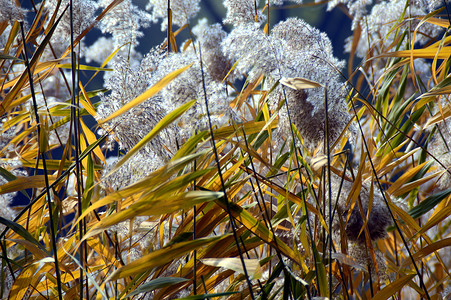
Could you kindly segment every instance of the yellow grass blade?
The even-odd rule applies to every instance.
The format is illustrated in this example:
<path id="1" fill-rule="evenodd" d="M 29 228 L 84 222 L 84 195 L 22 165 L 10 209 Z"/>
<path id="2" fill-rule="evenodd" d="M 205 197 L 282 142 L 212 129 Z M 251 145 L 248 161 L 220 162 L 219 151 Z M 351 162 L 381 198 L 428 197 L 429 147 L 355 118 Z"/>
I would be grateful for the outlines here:
<path id="1" fill-rule="evenodd" d="M 84 97 L 79 97 L 79 100 L 81 104 L 91 116 L 96 117 L 97 113 L 90 100 L 89 96 L 81 82 L 79 82 L 79 86 Z"/>
<path id="2" fill-rule="evenodd" d="M 275 237 L 268 228 L 262 224 L 262 222 L 256 219 L 247 211 L 233 202 L 230 202 L 229 205 L 231 209 L 231 214 L 250 231 L 267 243 L 277 248 L 285 255 L 289 257 L 294 261 L 300 264 L 300 259 L 302 258 L 296 256 L 293 250 L 289 247 L 281 240 L 276 236 Z M 227 204 L 219 200 L 215 202 L 225 210 L 227 210 Z"/>
<path id="3" fill-rule="evenodd" d="M 114 202 L 131 197 L 138 199 L 144 191 L 151 189 L 152 190 L 157 187 L 163 182 L 164 182 L 175 173 L 184 168 L 189 163 L 203 154 L 202 152 L 190 155 L 169 163 L 152 173 L 147 177 L 125 188 L 114 193 L 112 193 L 101 199 L 91 204 L 87 210 L 81 215 L 76 223 L 77 223 L 89 213 L 96 209 Z"/>
<path id="4" fill-rule="evenodd" d="M 41 188 L 45 186 L 45 175 L 34 175 L 36 176 L 22 177 L 17 177 L 17 179 L 11 181 L 4 184 L 0 186 L 0 194 L 2 194 L 14 192 L 32 188 Z M 56 180 L 56 176 L 50 174 L 48 177 L 50 184 Z"/>
<path id="5" fill-rule="evenodd" d="M 423 258 L 440 249 L 451 247 L 451 238 L 446 238 L 433 243 L 427 246 L 422 248 L 415 253 L 413 255 L 413 259 L 416 261 Z M 411 259 L 407 259 L 403 264 L 401 267 L 402 268 L 406 267 L 412 263 Z"/>
<path id="6" fill-rule="evenodd" d="M 176 243 L 164 248 L 157 250 L 138 259 L 117 270 L 109 276 L 106 280 L 107 281 L 113 280 L 129 276 L 138 275 L 143 272 L 165 264 L 171 262 L 181 256 L 192 251 L 193 250 L 212 243 L 217 243 L 228 236 L 218 236 L 220 237 L 202 238 L 186 242 Z"/>
<path id="7" fill-rule="evenodd" d="M 130 150 L 116 165 L 112 172 L 116 170 L 137 152 L 147 143 L 152 139 L 162 130 L 167 126 L 174 121 L 190 108 L 196 102 L 195 98 L 194 100 L 184 104 L 171 112 L 164 117 L 149 133 Z"/>
<path id="8" fill-rule="evenodd" d="M 191 64 L 184 67 L 174 71 L 167 75 L 162 79 L 142 94 L 124 105 L 124 106 L 106 118 L 97 122 L 100 124 L 102 124 L 115 118 L 121 115 L 129 110 L 134 107 L 145 101 L 156 94 L 174 79 L 178 76 L 193 65 Z"/>
<path id="9" fill-rule="evenodd" d="M 451 55 L 451 46 L 447 46 L 449 47 L 444 47 L 439 50 L 439 52 L 437 48 L 429 48 L 431 47 L 421 49 L 405 50 L 391 52 L 387 53 L 375 57 L 373 58 L 390 57 L 401 57 L 414 59 L 415 58 L 420 58 L 435 59 L 433 58 L 442 59 L 448 59 Z"/>
<path id="10" fill-rule="evenodd" d="M 46 160 L 46 165 L 48 170 L 57 170 L 61 167 L 61 160 Z M 33 160 L 19 160 L 21 161 L 23 166 L 26 167 L 32 168 L 36 167 L 36 161 L 35 159 Z M 66 160 L 63 166 L 62 167 L 65 169 L 69 169 L 72 164 L 72 162 Z M 99 164 L 94 165 L 95 170 L 102 170 L 103 168 L 104 167 Z M 41 169 L 43 168 L 42 160 L 39 160 L 37 167 Z"/>
<path id="11" fill-rule="evenodd" d="M 447 205 L 447 201 L 444 201 L 438 205 L 434 213 L 422 227 L 418 234 L 422 234 L 428 230 L 432 227 L 436 225 L 446 221 L 446 220 L 451 214 L 451 205 Z"/>
<path id="12" fill-rule="evenodd" d="M 113 71 L 113 69 L 109 68 L 96 67 L 92 66 L 77 64 L 76 68 L 81 70 L 96 71 Z M 70 70 L 72 69 L 72 65 L 70 64 L 57 64 L 56 67 L 64 69 L 68 69 Z"/>
<path id="13" fill-rule="evenodd" d="M 15 242 L 13 243 L 18 244 L 22 246 L 32 253 L 35 257 L 35 258 L 40 259 L 47 257 L 48 257 L 49 254 L 42 250 L 33 243 L 29 241 L 22 239 L 8 239 L 8 241 Z"/>
<path id="14" fill-rule="evenodd" d="M 448 19 L 443 18 L 436 18 L 432 17 L 425 20 L 425 22 L 439 26 L 444 28 L 448 28 L 450 25 L 450 23 Z M 421 20 L 423 18 L 421 17 L 417 17 L 417 19 Z"/>
<path id="15" fill-rule="evenodd" d="M 409 275 L 404 275 L 402 276 L 398 279 L 394 281 L 384 288 L 371 299 L 375 300 L 385 300 L 393 296 L 400 290 L 416 276 L 415 274 L 411 274 Z"/>
<path id="16" fill-rule="evenodd" d="M 319 83 L 311 80 L 309 80 L 305 78 L 296 77 L 292 78 L 281 78 L 279 82 L 284 85 L 296 90 L 300 90 L 314 88 L 322 87 L 323 86 Z"/>
<path id="17" fill-rule="evenodd" d="M 231 258 L 227 257 L 228 258 L 207 258 L 199 260 L 204 264 L 216 267 L 221 267 L 233 270 L 242 274 L 245 274 L 242 262 L 240 258 L 236 257 Z M 244 259 L 244 261 L 247 273 L 251 276 L 252 280 L 256 279 L 260 279 L 262 274 L 261 272 L 260 264 L 258 259 Z"/>
<path id="18" fill-rule="evenodd" d="M 30 285 L 34 275 L 35 277 L 38 267 L 36 264 L 32 264 L 27 267 L 21 271 L 21 273 L 17 277 L 15 281 L 14 281 L 10 291 L 10 296 L 12 296 L 8 299 L 13 299 L 20 300 L 24 299 L 26 293 Z"/>
<path id="19" fill-rule="evenodd" d="M 427 162 L 425 162 L 407 171 L 393 183 L 387 191 L 389 194 L 393 194 L 403 185 L 412 177 L 422 169 Z"/>
<path id="20" fill-rule="evenodd" d="M 81 118 L 80 119 L 80 123 L 82 127 L 83 133 L 84 133 L 87 140 L 90 145 L 94 144 L 97 140 L 97 138 L 93 132 L 88 128 Z M 102 151 L 101 151 L 100 147 L 97 147 L 93 149 L 93 151 L 97 157 L 105 163 L 105 158 Z"/>
<path id="21" fill-rule="evenodd" d="M 442 122 L 446 119 L 450 117 L 451 117 L 451 104 L 449 104 L 445 106 L 442 111 L 437 112 L 435 115 L 428 119 L 424 126 L 424 128 L 427 128 L 432 126 L 438 123 Z"/>
<path id="22" fill-rule="evenodd" d="M 184 209 L 188 209 L 198 204 L 209 201 L 215 200 L 223 196 L 222 192 L 199 191 L 191 191 L 177 195 L 166 194 L 158 198 L 153 197 L 153 195 L 147 198 L 141 199 L 131 205 L 126 209 L 105 217 L 98 223 L 85 235 L 84 239 L 92 236 L 111 226 L 126 220 L 142 215 L 161 215 L 178 211 Z"/>
<path id="23" fill-rule="evenodd" d="M 262 132 L 260 131 L 268 129 L 273 129 L 277 127 L 277 119 L 272 117 L 271 122 L 262 121 L 254 122 L 256 121 L 251 121 L 243 123 L 244 124 L 236 125 L 224 126 L 215 130 L 214 129 L 214 134 L 215 138 L 226 138 L 232 135 L 243 136 L 242 127 L 245 131 L 246 135 Z"/>
<path id="24" fill-rule="evenodd" d="M 436 177 L 437 175 L 441 173 L 442 172 L 437 172 L 432 174 L 414 181 L 413 182 L 409 182 L 402 185 L 398 188 L 393 190 L 392 195 L 395 196 L 400 196 L 413 190 L 419 187 L 425 183 Z"/>

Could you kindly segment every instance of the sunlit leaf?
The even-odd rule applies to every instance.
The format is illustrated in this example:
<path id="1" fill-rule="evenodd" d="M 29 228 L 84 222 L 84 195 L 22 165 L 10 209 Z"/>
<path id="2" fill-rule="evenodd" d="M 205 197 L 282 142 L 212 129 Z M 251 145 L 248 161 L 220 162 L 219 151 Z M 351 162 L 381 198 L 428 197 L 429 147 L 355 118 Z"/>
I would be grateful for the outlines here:
<path id="1" fill-rule="evenodd" d="M 233 295 L 236 294 L 240 294 L 240 292 L 221 292 L 223 293 L 218 293 L 204 294 L 196 295 L 180 298 L 177 299 L 179 300 L 200 300 L 214 298 L 220 297 Z"/>
<path id="2" fill-rule="evenodd" d="M 91 66 L 85 65 L 77 64 L 76 68 L 81 70 L 96 71 L 111 71 L 114 69 L 108 68 L 104 68 Z M 72 65 L 70 64 L 59 64 L 55 66 L 63 69 L 72 69 Z"/>
<path id="3" fill-rule="evenodd" d="M 410 210 L 409 211 L 408 213 L 415 219 L 428 212 L 432 209 L 441 201 L 451 194 L 451 188 L 448 189 L 443 191 L 439 192 L 430 196 L 424 200 L 419 204 Z"/>
<path id="4" fill-rule="evenodd" d="M 47 256 L 51 256 L 50 255 L 44 247 L 44 246 L 37 241 L 24 227 L 19 224 L 7 219 L 0 217 L 0 223 L 1 223 L 22 237 L 28 242 L 35 247 L 42 253 L 46 254 Z"/>
<path id="5" fill-rule="evenodd" d="M 8 182 L 0 186 L 0 194 L 2 194 L 14 192 L 32 188 L 40 188 L 45 187 L 45 175 L 33 175 L 35 176 L 23 177 L 18 177 L 14 180 Z M 56 180 L 56 176 L 52 175 L 48 175 L 49 184 Z"/>
<path id="6" fill-rule="evenodd" d="M 136 106 L 145 101 L 156 94 L 174 79 L 178 76 L 183 72 L 192 66 L 191 64 L 174 71 L 167 75 L 154 85 L 143 93 L 134 99 L 127 103 L 118 110 L 106 118 L 98 121 L 99 125 L 100 124 L 104 123 L 117 117 L 128 111 L 132 108 Z"/>
<path id="7" fill-rule="evenodd" d="M 162 130 L 179 117 L 191 107 L 197 100 L 192 100 L 182 105 L 165 116 L 153 129 L 140 141 L 118 162 L 116 163 L 115 167 L 112 172 L 116 170 L 122 165 L 137 152 L 146 144 L 151 140 Z"/>
<path id="8" fill-rule="evenodd" d="M 416 276 L 415 274 L 412 274 L 408 275 L 404 275 L 394 281 L 385 287 L 375 295 L 372 299 L 375 300 L 384 300 L 389 298 L 393 296 Z"/>
<path id="9" fill-rule="evenodd" d="M 154 291 L 154 290 L 165 287 L 170 286 L 188 281 L 188 279 L 177 277 L 160 277 L 155 279 L 154 279 L 140 286 L 132 292 L 126 295 L 125 298 L 133 296 L 142 293 Z"/>
<path id="10" fill-rule="evenodd" d="M 245 274 L 243 263 L 245 264 L 246 272 L 250 275 L 252 279 L 260 279 L 262 274 L 261 273 L 260 264 L 258 259 L 244 259 L 242 262 L 240 258 L 234 257 L 232 258 L 228 257 L 226 258 L 209 258 L 201 259 L 201 262 L 204 264 L 217 267 L 221 267 L 233 270 L 242 274 Z"/>
<path id="11" fill-rule="evenodd" d="M 284 78 L 280 79 L 280 83 L 293 89 L 297 90 L 301 90 L 305 89 L 322 87 L 322 85 L 317 82 L 303 78 L 297 77 L 293 78 Z"/>
<path id="12" fill-rule="evenodd" d="M 174 244 L 168 247 L 163 248 L 141 257 L 113 272 L 106 280 L 107 281 L 140 274 L 140 273 L 158 266 L 171 262 L 175 259 L 188 252 L 211 243 L 216 243 L 226 237 L 222 236 L 217 237 L 203 238 L 191 241 Z"/>

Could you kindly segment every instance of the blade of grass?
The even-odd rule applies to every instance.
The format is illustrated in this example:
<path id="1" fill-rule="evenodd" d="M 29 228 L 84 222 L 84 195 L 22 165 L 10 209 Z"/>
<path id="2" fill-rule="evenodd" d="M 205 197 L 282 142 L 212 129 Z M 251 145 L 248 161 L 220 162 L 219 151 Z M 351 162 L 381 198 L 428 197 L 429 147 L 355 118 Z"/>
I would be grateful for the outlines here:
<path id="1" fill-rule="evenodd" d="M 102 124 L 115 118 L 126 112 L 132 108 L 136 106 L 145 101 L 156 94 L 174 79 L 178 76 L 183 72 L 192 66 L 192 64 L 186 66 L 174 71 L 167 75 L 162 79 L 147 90 L 139 96 L 127 103 L 115 112 L 106 118 L 98 121 L 99 124 Z M 191 105 L 195 102 L 194 100 L 189 102 Z"/>
<path id="2" fill-rule="evenodd" d="M 117 270 L 110 275 L 108 277 L 105 281 L 111 281 L 117 279 L 135 275 L 158 266 L 174 261 L 177 258 L 196 249 L 211 243 L 218 243 L 227 236 L 218 236 L 220 237 L 201 238 L 191 241 L 177 243 L 152 252 L 152 253 L 145 255 L 122 267 Z"/>
<path id="3" fill-rule="evenodd" d="M 174 121 L 195 104 L 196 100 L 194 99 L 182 105 L 165 116 L 149 133 L 130 150 L 116 165 L 114 169 L 110 173 L 110 174 L 115 171 L 144 146 L 147 143 L 152 139 L 162 130 L 167 126 Z"/>

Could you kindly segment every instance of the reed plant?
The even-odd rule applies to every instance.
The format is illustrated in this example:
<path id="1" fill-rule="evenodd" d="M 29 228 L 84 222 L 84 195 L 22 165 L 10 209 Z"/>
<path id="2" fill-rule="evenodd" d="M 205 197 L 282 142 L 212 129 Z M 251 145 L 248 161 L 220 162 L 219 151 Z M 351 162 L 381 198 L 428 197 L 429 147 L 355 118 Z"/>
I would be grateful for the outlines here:
<path id="1" fill-rule="evenodd" d="M 197 18 L 203 14 L 201 0 L 149 0 L 145 9 L 130 0 L 49 0 L 20 7 L 19 1 L 0 0 L 0 230 L 0 298 L 5 299 L 441 299 L 451 298 L 451 203 L 451 130 L 450 19 L 448 1 L 402 0 L 380 1 L 334 0 L 313 2 L 273 0 L 223 0 L 226 11 L 220 24 Z M 352 35 L 345 40 L 346 62 L 335 58 L 330 37 L 297 17 L 272 22 L 275 11 L 313 5 L 344 12 L 351 20 Z M 142 53 L 137 49 L 144 30 L 157 22 L 167 37 Z"/>

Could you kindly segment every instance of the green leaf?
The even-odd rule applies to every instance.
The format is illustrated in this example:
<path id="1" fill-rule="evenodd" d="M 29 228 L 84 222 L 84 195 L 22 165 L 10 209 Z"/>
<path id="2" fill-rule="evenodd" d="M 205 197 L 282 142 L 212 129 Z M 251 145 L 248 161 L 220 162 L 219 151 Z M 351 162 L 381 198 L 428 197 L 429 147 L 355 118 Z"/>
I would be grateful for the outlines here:
<path id="1" fill-rule="evenodd" d="M 199 300 L 211 298 L 215 297 L 219 297 L 231 295 L 241 293 L 239 292 L 225 292 L 221 293 L 205 294 L 199 295 L 195 295 L 182 298 L 178 298 L 178 300 Z"/>
<path id="2" fill-rule="evenodd" d="M 2 217 L 0 217 L 0 223 L 4 224 L 7 227 L 11 229 L 26 240 L 27 241 L 33 244 L 48 255 L 49 256 L 51 256 L 49 252 L 45 249 L 43 245 L 38 242 L 26 229 L 19 224 L 9 220 Z"/>
<path id="3" fill-rule="evenodd" d="M 6 54 L 0 53 L 0 59 L 9 60 L 16 60 L 24 62 L 23 61 L 23 60 L 17 57 L 11 56 Z"/>
<path id="4" fill-rule="evenodd" d="M 150 292 L 160 288 L 166 287 L 181 283 L 188 281 L 189 281 L 189 279 L 177 277 L 161 277 L 150 281 L 140 286 L 132 292 L 126 295 L 124 298 L 127 298 L 141 293 Z"/>
<path id="5" fill-rule="evenodd" d="M 93 191 L 94 181 L 94 175 L 95 177 L 94 170 L 94 166 L 93 161 L 91 155 L 88 155 L 87 160 L 87 171 L 86 169 L 87 176 L 85 186 L 85 191 L 84 196 L 82 202 L 82 211 L 86 210 L 90 203 Z"/>
<path id="6" fill-rule="evenodd" d="M 188 102 L 179 107 L 168 114 L 152 129 L 149 133 L 130 150 L 116 165 L 114 169 L 110 172 L 114 172 L 137 152 L 146 144 L 155 137 L 158 133 L 188 110 L 196 102 L 195 98 L 194 100 Z"/>
<path id="7" fill-rule="evenodd" d="M 315 244 L 313 242 L 312 247 L 313 253 L 316 259 L 316 267 L 318 278 L 317 277 L 318 282 L 317 283 L 321 292 L 322 295 L 329 295 L 328 282 L 327 278 L 328 279 L 325 265 L 323 262 Z"/>
<path id="8" fill-rule="evenodd" d="M 411 209 L 408 213 L 415 219 L 418 218 L 432 209 L 450 194 L 451 194 L 451 188 L 448 189 L 443 191 L 439 192 L 430 196 L 424 200 L 419 204 Z"/>
<path id="9" fill-rule="evenodd" d="M 97 290 L 102 296 L 104 299 L 108 299 L 108 298 L 104 292 L 100 287 L 98 284 L 97 280 L 88 272 L 86 270 L 80 262 L 75 257 L 70 254 L 63 248 L 64 252 L 79 266 L 79 269 L 83 270 L 84 273 L 87 277 L 89 282 L 90 282 L 94 285 Z"/>

